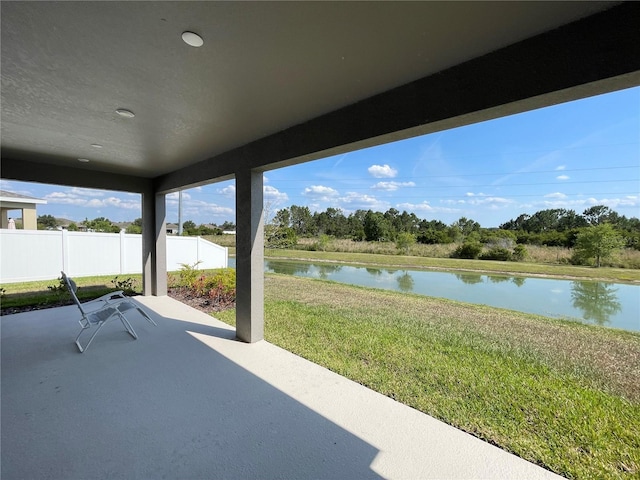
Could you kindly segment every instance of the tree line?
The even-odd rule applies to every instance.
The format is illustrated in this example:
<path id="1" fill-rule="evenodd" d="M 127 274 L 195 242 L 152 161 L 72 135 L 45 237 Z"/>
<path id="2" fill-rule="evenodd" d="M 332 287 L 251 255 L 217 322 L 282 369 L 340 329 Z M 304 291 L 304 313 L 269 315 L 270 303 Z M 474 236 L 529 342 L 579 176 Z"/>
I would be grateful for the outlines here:
<path id="1" fill-rule="evenodd" d="M 476 221 L 463 217 L 448 225 L 441 221 L 421 219 L 414 214 L 392 208 L 383 213 L 370 210 L 358 210 L 346 216 L 340 209 L 329 207 L 323 212 L 311 212 L 308 207 L 294 205 L 277 211 L 270 225 L 268 240 L 289 239 L 296 237 L 318 237 L 324 235 L 361 241 L 396 241 L 405 234 L 413 235 L 418 244 L 445 244 L 464 241 L 471 236 L 476 237 L 480 243 L 487 243 L 498 238 L 512 239 L 517 244 L 574 247 L 579 233 L 585 228 L 608 223 L 624 242 L 624 246 L 640 250 L 640 220 L 634 217 L 628 218 L 603 205 L 593 206 L 578 215 L 574 210 L 560 209 L 541 210 L 531 215 L 523 214 L 502 224 L 497 228 L 484 228 Z"/>

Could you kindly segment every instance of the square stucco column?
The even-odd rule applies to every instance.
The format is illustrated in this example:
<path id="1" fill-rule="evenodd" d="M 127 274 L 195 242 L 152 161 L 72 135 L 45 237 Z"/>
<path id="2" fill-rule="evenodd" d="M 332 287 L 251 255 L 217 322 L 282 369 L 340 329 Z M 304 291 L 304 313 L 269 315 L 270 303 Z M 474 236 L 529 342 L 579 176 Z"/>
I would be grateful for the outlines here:
<path id="1" fill-rule="evenodd" d="M 236 173 L 236 270 L 237 279 L 236 290 L 236 335 L 239 340 L 250 343 L 262 340 L 264 335 L 264 248 L 263 189 L 263 176 L 262 172 L 246 170 Z"/>
<path id="2" fill-rule="evenodd" d="M 37 221 L 36 208 L 23 208 L 22 211 L 23 225 L 23 229 L 28 230 L 37 230 Z"/>
<path id="3" fill-rule="evenodd" d="M 166 237 L 166 208 L 165 195 L 150 192 L 142 194 L 142 236 L 143 246 L 142 250 L 143 272 L 143 295 L 148 295 L 162 296 L 167 295 Z"/>

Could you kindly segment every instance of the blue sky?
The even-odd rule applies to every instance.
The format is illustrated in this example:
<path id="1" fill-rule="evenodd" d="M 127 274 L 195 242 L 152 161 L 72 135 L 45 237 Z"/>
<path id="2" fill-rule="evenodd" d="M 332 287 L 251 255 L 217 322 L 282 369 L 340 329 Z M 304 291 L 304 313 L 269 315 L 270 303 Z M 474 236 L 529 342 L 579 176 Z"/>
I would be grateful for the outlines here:
<path id="1" fill-rule="evenodd" d="M 463 216 L 477 221 L 484 227 L 495 227 L 521 214 L 552 208 L 574 209 L 579 214 L 591 206 L 603 204 L 628 217 L 640 217 L 640 87 L 621 91 L 371 148 L 265 173 L 264 199 L 271 217 L 279 209 L 295 204 L 308 206 L 312 211 L 323 211 L 328 207 L 341 208 L 346 215 L 358 209 L 385 211 L 390 208 L 415 213 L 418 217 L 452 223 Z M 139 195 L 2 180 L 1 189 L 48 200 L 47 204 L 38 206 L 38 215 L 48 214 L 76 221 L 104 216 L 115 222 L 133 220 L 141 215 Z M 234 182 L 230 181 L 187 190 L 183 194 L 183 219 L 201 223 L 235 222 Z M 167 198 L 167 221 L 177 222 L 177 193 Z"/>

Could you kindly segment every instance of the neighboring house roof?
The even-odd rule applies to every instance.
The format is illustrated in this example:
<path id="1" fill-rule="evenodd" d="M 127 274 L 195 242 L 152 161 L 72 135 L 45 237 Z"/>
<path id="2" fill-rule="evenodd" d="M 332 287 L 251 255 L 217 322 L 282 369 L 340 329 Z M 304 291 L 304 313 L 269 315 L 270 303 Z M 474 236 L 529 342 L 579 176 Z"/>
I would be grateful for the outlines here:
<path id="1" fill-rule="evenodd" d="M 5 207 L 10 206 L 14 206 L 10 204 L 19 204 L 16 208 L 20 208 L 19 205 L 28 204 L 45 204 L 48 202 L 45 200 L 27 196 L 3 190 L 0 190 L 0 203 Z"/>

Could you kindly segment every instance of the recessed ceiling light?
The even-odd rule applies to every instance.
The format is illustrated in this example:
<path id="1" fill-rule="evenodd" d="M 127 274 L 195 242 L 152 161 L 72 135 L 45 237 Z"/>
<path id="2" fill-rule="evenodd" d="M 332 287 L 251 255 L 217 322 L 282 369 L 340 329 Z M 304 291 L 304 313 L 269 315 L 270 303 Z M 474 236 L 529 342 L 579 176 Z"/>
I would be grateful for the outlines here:
<path id="1" fill-rule="evenodd" d="M 193 32 L 187 31 L 186 31 L 182 33 L 182 38 L 184 42 L 193 47 L 198 47 L 202 46 L 204 42 L 202 38 L 197 34 Z"/>
<path id="2" fill-rule="evenodd" d="M 91 161 L 90 160 L 85 158 L 78 158 L 78 161 L 83 163 L 87 163 Z"/>
<path id="3" fill-rule="evenodd" d="M 135 117 L 135 114 L 131 111 L 126 109 L 122 109 L 120 108 L 116 110 L 116 113 L 121 116 L 127 118 L 131 118 Z"/>
<path id="4" fill-rule="evenodd" d="M 91 147 L 98 149 L 100 149 L 104 147 L 100 144 L 94 143 L 90 145 L 92 146 Z"/>

